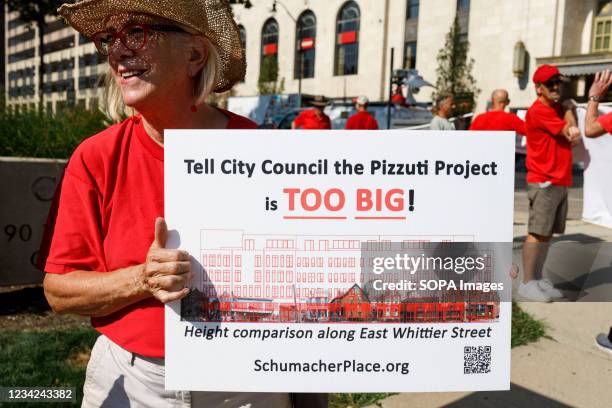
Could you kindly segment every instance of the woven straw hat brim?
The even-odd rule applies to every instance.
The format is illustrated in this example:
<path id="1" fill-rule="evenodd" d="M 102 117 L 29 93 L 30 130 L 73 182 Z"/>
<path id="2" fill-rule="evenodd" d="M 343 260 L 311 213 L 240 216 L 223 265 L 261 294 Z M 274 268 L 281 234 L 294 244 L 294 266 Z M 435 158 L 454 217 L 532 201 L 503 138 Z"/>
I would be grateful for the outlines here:
<path id="1" fill-rule="evenodd" d="M 214 91 L 218 93 L 231 89 L 234 84 L 244 79 L 246 68 L 245 56 L 241 45 L 238 27 L 233 17 L 233 13 L 228 0 L 83 0 L 73 4 L 65 3 L 57 11 L 74 29 L 88 37 L 100 31 L 104 31 L 108 17 L 118 14 L 127 13 L 147 14 L 161 17 L 176 22 L 192 29 L 204 35 L 218 47 L 220 60 Z"/>

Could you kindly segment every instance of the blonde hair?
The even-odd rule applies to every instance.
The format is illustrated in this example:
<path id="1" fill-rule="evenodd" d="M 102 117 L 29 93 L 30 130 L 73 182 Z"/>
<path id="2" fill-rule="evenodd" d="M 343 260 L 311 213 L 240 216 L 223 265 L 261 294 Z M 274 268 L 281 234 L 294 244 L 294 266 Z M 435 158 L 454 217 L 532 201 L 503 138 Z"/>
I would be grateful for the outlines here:
<path id="1" fill-rule="evenodd" d="M 194 94 L 195 98 L 194 105 L 202 105 L 211 92 L 212 93 L 217 83 L 217 76 L 220 71 L 219 65 L 220 61 L 219 51 L 216 45 L 206 37 L 196 33 L 203 39 L 208 52 L 206 63 L 199 73 L 195 77 Z M 132 115 L 137 114 L 136 110 L 125 105 L 121 91 L 115 81 L 109 68 L 100 78 L 100 82 L 103 87 L 101 101 L 100 109 L 112 122 L 117 123 Z M 192 30 L 185 29 L 190 33 Z"/>

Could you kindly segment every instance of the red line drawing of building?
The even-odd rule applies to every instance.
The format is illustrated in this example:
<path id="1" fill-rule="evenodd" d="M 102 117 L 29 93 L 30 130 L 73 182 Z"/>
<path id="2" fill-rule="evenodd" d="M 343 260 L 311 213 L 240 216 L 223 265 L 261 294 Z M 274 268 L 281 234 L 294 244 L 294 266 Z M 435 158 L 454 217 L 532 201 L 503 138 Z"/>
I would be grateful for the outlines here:
<path id="1" fill-rule="evenodd" d="M 462 293 L 427 298 L 421 291 L 419 299 L 411 299 L 408 293 L 397 293 L 387 296 L 379 294 L 376 299 L 371 299 L 363 288 L 360 273 L 365 262 L 372 261 L 362 258 L 362 241 L 379 250 L 390 249 L 392 241 L 399 241 L 408 246 L 417 247 L 427 242 L 448 242 L 467 237 L 443 237 L 317 236 L 257 235 L 235 230 L 201 230 L 201 268 L 198 288 L 183 302 L 182 313 L 183 319 L 196 319 L 218 321 L 279 322 L 339 322 L 362 321 L 394 322 L 495 320 L 499 315 L 499 297 L 487 295 L 478 297 L 470 291 L 471 298 Z M 403 279 L 404 275 L 384 277 L 390 279 Z"/>

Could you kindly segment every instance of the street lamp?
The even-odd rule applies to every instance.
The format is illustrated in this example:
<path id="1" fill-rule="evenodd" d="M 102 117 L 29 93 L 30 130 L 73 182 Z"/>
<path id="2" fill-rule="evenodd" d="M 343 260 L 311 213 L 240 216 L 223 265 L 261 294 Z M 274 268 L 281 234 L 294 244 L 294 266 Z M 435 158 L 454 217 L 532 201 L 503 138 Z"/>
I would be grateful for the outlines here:
<path id="1" fill-rule="evenodd" d="M 299 67 L 298 68 L 298 92 L 300 103 L 301 105 L 302 95 L 302 88 L 303 66 L 303 52 L 302 48 L 301 39 L 297 37 L 297 46 Z M 282 2 L 278 0 L 274 0 L 272 5 L 271 12 L 276 14 L 277 10 L 277 4 L 280 4 L 291 19 L 295 23 L 297 28 L 299 29 L 297 19 L 293 17 L 293 16 L 289 11 L 287 7 Z"/>

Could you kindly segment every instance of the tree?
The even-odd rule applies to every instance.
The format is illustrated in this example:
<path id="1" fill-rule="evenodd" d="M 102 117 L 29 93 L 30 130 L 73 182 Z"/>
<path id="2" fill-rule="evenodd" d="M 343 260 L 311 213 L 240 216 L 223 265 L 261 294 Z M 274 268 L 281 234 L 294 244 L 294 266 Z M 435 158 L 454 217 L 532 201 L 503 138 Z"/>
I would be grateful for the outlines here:
<path id="1" fill-rule="evenodd" d="M 467 39 L 462 39 L 460 30 L 459 19 L 456 17 L 447 35 L 444 47 L 439 50 L 437 57 L 438 66 L 436 70 L 437 76 L 436 87 L 436 91 L 433 96 L 434 100 L 440 95 L 446 94 L 450 94 L 455 97 L 457 108 L 456 113 L 460 114 L 471 112 L 475 105 L 476 98 L 480 91 L 476 85 L 476 81 L 472 74 L 474 62 L 473 58 L 468 59 L 469 43 Z"/>
<path id="2" fill-rule="evenodd" d="M 277 83 L 278 79 L 278 62 L 276 56 L 273 55 L 263 56 L 263 60 L 261 66 L 260 75 L 258 81 L 258 90 L 260 95 L 277 94 L 282 93 L 284 89 L 284 79 L 281 79 L 280 83 Z"/>
<path id="3" fill-rule="evenodd" d="M 57 10 L 61 4 L 65 3 L 65 0 L 39 0 L 35 1 L 17 0 L 6 0 L 9 10 L 18 12 L 21 21 L 31 24 L 35 24 L 38 30 L 39 48 L 38 81 L 39 103 L 39 108 L 42 109 L 43 101 L 44 56 L 45 50 L 45 45 L 43 40 L 45 27 L 45 16 L 57 16 Z"/>

